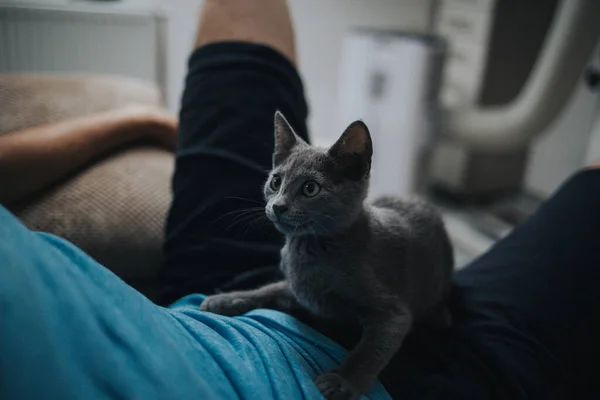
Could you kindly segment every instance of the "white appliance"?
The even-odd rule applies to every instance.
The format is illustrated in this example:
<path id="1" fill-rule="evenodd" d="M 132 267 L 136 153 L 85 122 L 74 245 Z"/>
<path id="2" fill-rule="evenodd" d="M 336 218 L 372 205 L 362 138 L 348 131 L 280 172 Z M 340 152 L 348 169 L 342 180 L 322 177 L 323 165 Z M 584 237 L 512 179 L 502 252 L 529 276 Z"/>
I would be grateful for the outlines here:
<path id="1" fill-rule="evenodd" d="M 338 100 L 337 125 L 342 126 L 360 117 L 368 125 L 373 139 L 374 153 L 371 175 L 370 196 L 391 195 L 405 195 L 414 191 L 419 183 L 424 151 L 435 129 L 438 80 L 441 71 L 442 43 L 430 36 L 383 31 L 358 30 L 349 34 L 343 45 Z"/>

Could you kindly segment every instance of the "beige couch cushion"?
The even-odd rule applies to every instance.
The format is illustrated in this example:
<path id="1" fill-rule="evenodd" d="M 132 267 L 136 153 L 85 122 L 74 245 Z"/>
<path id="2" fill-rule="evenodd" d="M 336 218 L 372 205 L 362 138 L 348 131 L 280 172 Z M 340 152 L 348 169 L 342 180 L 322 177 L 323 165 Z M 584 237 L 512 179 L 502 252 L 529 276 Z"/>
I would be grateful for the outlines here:
<path id="1" fill-rule="evenodd" d="M 170 201 L 170 178 L 173 171 L 173 155 L 159 148 L 135 147 L 109 156 L 31 199 L 11 206 L 11 210 L 31 229 L 52 233 L 70 240 L 108 268 L 150 297 L 154 296 L 156 289 L 156 272 L 160 264 L 166 214 Z M 0 134 L 67 118 L 118 108 L 130 104 L 160 105 L 161 95 L 154 85 L 124 78 L 87 76 L 11 75 L 0 75 Z"/>
<path id="2" fill-rule="evenodd" d="M 78 75 L 24 74 L 0 74 L 0 134 L 6 133 L 47 123 L 55 122 L 72 117 L 77 117 L 99 112 L 117 109 L 130 104 L 138 104 L 158 106 L 162 105 L 161 94 L 157 87 L 151 83 L 129 78 L 113 76 Z"/>

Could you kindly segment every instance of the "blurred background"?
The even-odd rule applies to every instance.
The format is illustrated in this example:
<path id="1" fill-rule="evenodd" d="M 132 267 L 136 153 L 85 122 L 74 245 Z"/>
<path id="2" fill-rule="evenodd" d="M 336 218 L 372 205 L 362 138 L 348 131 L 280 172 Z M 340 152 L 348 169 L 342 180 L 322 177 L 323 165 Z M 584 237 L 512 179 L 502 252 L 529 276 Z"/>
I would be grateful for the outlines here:
<path id="1" fill-rule="evenodd" d="M 317 0 L 290 0 L 297 38 L 299 64 L 310 106 L 309 126 L 314 143 L 330 145 L 349 122 L 362 117 L 371 128 L 375 146 L 371 195 L 387 194 L 406 195 L 417 191 L 427 196 L 443 210 L 457 253 L 459 266 L 481 253 L 533 212 L 541 202 L 569 175 L 600 157 L 600 40 L 600 2 L 594 0 Z M 0 103 L 6 100 L 12 73 L 118 76 L 127 78 L 111 85 L 138 93 L 132 97 L 146 99 L 157 95 L 170 111 L 177 112 L 200 7 L 201 0 L 130 0 L 96 1 L 74 0 L 0 0 L 0 78 Z M 0 116 L 0 127 L 7 133 L 13 128 L 7 116 Z M 60 101 L 55 96 L 43 110 L 56 110 Z M 105 101 L 121 101 L 119 96 L 104 92 Z M 32 97 L 36 91 L 35 82 L 26 85 Z"/>

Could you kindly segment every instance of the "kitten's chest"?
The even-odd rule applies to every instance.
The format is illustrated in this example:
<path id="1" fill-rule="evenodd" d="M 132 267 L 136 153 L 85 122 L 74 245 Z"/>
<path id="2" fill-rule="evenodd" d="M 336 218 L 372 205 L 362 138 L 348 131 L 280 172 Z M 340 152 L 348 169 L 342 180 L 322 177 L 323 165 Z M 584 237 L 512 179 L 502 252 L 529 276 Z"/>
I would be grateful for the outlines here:
<path id="1" fill-rule="evenodd" d="M 286 245 L 282 251 L 282 259 L 281 268 L 296 298 L 302 306 L 308 309 L 315 314 L 325 317 L 346 320 L 356 316 L 356 310 L 353 306 L 353 297 L 348 294 L 351 290 L 352 279 L 334 266 L 331 262 L 331 254 L 326 254 L 318 249 L 309 249 Z"/>

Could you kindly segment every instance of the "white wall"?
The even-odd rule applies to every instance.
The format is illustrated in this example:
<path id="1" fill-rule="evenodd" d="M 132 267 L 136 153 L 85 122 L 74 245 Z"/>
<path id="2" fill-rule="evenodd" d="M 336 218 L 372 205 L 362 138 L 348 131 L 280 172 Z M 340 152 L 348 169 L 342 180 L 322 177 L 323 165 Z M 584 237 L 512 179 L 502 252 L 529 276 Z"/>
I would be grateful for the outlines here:
<path id="1" fill-rule="evenodd" d="M 600 162 L 600 97 L 597 102 L 596 107 L 595 119 L 590 142 L 588 148 L 586 156 L 586 164 L 588 165 Z"/>
<path id="2" fill-rule="evenodd" d="M 167 102 L 171 111 L 178 112 L 180 99 L 183 89 L 184 81 L 187 68 L 187 59 L 193 47 L 195 33 L 201 7 L 203 1 L 195 0 L 172 0 L 169 2 L 163 2 L 163 6 L 166 10 L 169 17 L 168 32 L 167 31 L 168 40 L 167 87 L 168 85 Z"/>
<path id="3" fill-rule="evenodd" d="M 594 160 L 600 159 L 600 111 L 599 106 L 600 94 L 592 91 L 582 80 L 566 106 L 551 125 L 533 142 L 525 180 L 526 189 L 542 197 L 550 195 L 568 177 Z M 591 58 L 591 63 L 600 66 L 600 60 L 597 56 L 600 50 L 599 45 Z"/>
<path id="4" fill-rule="evenodd" d="M 545 197 L 552 193 L 565 179 L 577 170 L 585 166 L 596 105 L 596 97 L 585 85 L 581 84 L 576 92 L 558 118 L 533 142 L 525 180 L 526 189 L 540 196 Z"/>
<path id="5" fill-rule="evenodd" d="M 428 25 L 432 0 L 290 0 L 292 14 L 295 25 L 300 70 L 303 77 L 310 108 L 309 126 L 312 135 L 319 135 L 331 128 L 333 121 L 331 115 L 334 111 L 337 93 L 338 73 L 341 45 L 345 32 L 354 27 L 391 28 L 415 31 L 425 31 Z M 168 4 L 162 3 L 168 8 L 171 19 L 169 31 L 169 88 L 168 99 L 169 107 L 174 111 L 178 108 L 186 66 L 186 61 L 192 45 L 201 2 L 197 0 L 173 0 Z"/>
<path id="6" fill-rule="evenodd" d="M 586 157 L 586 165 L 600 162 L 600 93 L 596 88 L 594 121 L 591 135 L 591 139 L 588 145 Z M 596 55 L 594 58 L 593 65 L 595 68 L 600 69 L 600 42 L 594 54 Z"/>

